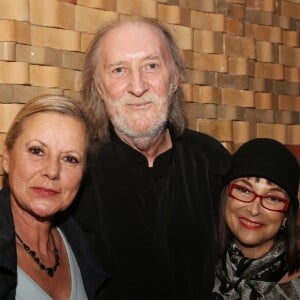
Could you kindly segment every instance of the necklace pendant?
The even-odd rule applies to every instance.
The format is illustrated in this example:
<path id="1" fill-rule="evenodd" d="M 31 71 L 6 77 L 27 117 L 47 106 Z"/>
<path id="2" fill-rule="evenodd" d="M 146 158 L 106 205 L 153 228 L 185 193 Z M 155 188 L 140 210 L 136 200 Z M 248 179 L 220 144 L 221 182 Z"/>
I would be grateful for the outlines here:
<path id="1" fill-rule="evenodd" d="M 48 276 L 53 277 L 54 276 L 54 272 L 53 268 L 46 268 L 46 272 Z"/>

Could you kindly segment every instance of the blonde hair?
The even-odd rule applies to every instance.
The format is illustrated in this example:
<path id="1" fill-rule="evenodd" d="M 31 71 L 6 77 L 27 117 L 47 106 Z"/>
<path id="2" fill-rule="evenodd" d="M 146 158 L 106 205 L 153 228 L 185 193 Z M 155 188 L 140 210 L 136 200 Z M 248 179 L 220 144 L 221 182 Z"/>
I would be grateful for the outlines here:
<path id="1" fill-rule="evenodd" d="M 84 112 L 81 105 L 81 102 L 72 98 L 67 96 L 53 95 L 42 95 L 31 99 L 25 104 L 16 116 L 11 125 L 5 138 L 4 145 L 9 152 L 13 147 L 17 139 L 20 135 L 22 131 L 24 122 L 33 115 L 37 113 L 49 112 L 53 112 L 66 115 L 79 121 L 85 124 L 87 136 L 87 154 L 91 152 L 96 148 L 96 144 L 94 142 L 96 138 L 91 122 L 87 115 Z M 8 174 L 4 172 L 4 185 L 8 185 Z"/>
<path id="2" fill-rule="evenodd" d="M 4 143 L 8 150 L 12 149 L 13 145 L 20 134 L 22 130 L 22 126 L 25 120 L 31 116 L 37 113 L 46 112 L 54 112 L 66 115 L 82 122 L 86 125 L 86 128 L 89 140 L 88 139 L 88 144 L 92 141 L 93 137 L 92 132 L 89 132 L 90 122 L 88 118 L 83 111 L 81 107 L 81 102 L 70 97 L 57 95 L 42 95 L 31 99 L 25 104 L 16 116 L 11 125 L 5 139 Z"/>

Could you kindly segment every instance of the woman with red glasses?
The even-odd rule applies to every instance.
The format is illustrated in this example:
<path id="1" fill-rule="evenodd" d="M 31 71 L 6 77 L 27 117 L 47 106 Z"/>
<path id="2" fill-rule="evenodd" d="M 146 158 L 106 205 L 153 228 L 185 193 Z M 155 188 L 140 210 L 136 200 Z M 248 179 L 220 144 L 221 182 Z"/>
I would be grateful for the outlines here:
<path id="1" fill-rule="evenodd" d="M 220 259 L 216 269 L 216 276 L 212 299 L 300 299 L 300 282 L 299 259 L 296 242 L 295 231 L 295 224 L 296 212 L 299 206 L 298 198 L 299 176 L 299 163 L 290 151 L 283 144 L 271 139 L 259 138 L 250 141 L 241 146 L 233 156 L 231 166 L 225 181 L 225 187 L 221 196 L 219 225 Z"/>

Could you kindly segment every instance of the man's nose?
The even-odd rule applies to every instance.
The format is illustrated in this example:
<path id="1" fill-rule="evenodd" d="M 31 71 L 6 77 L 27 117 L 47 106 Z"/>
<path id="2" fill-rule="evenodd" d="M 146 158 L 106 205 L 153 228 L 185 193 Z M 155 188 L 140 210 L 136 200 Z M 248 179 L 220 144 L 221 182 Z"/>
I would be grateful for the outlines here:
<path id="1" fill-rule="evenodd" d="M 144 74 L 139 70 L 133 70 L 130 75 L 130 78 L 128 86 L 128 92 L 132 94 L 137 97 L 142 96 L 147 90 L 148 92 L 148 84 Z"/>

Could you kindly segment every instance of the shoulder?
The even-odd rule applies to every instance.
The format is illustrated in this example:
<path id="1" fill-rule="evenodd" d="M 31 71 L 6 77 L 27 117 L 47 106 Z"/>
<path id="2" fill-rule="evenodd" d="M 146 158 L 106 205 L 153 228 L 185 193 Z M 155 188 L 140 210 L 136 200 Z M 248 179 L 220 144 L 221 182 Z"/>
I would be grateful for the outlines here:
<path id="1" fill-rule="evenodd" d="M 181 144 L 187 147 L 193 148 L 197 151 L 201 151 L 212 154 L 218 153 L 218 154 L 227 158 L 231 157 L 229 153 L 226 149 L 218 140 L 211 136 L 204 133 L 195 131 L 188 129 L 187 129 L 183 132 L 184 133 L 175 139 L 175 144 Z"/>

